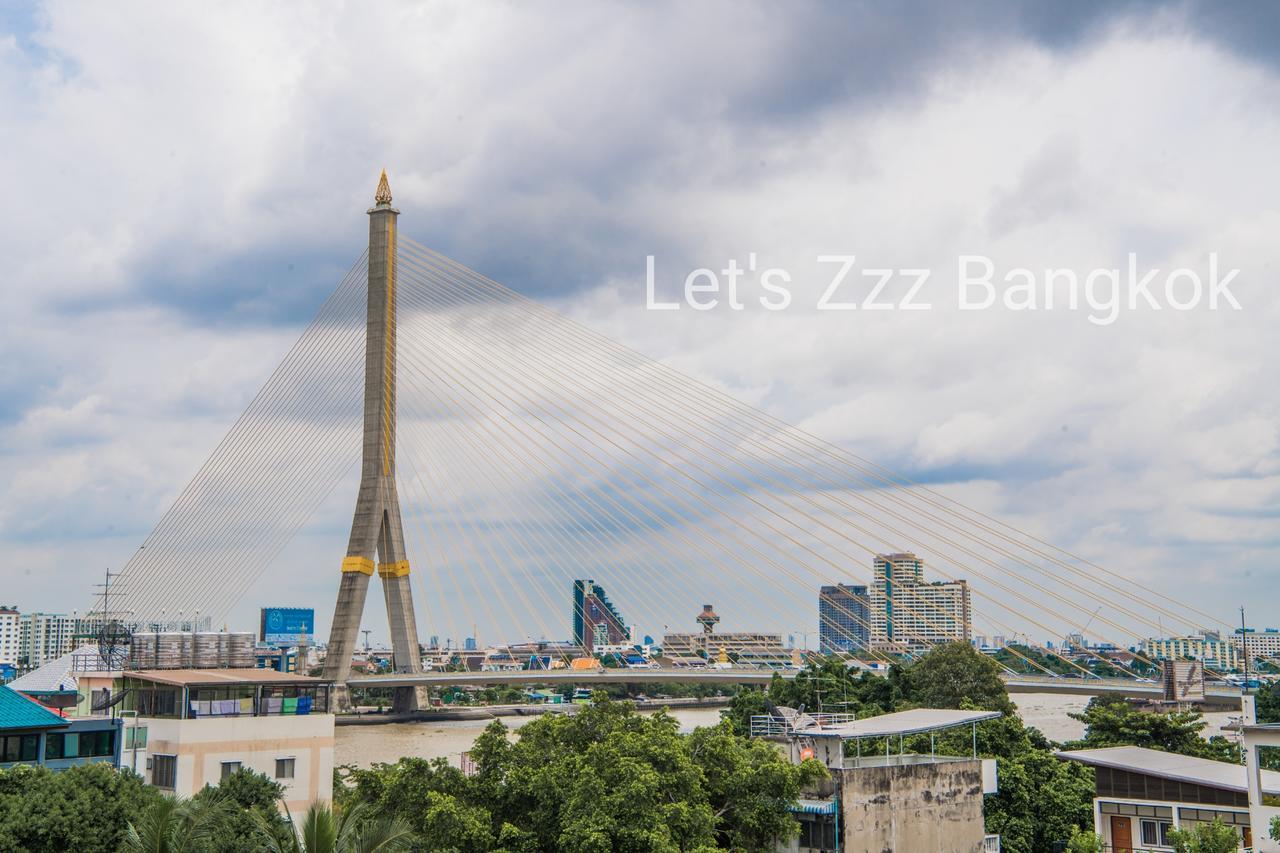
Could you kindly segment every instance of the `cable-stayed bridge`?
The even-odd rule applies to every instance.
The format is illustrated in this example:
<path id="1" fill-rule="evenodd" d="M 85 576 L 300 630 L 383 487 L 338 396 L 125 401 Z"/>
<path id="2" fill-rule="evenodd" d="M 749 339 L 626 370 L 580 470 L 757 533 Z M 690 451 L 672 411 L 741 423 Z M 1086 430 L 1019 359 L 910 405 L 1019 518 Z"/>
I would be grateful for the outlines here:
<path id="1" fill-rule="evenodd" d="M 138 626 L 164 626 L 197 614 L 220 623 L 264 573 L 283 571 L 279 556 L 340 485 L 360 473 L 347 549 L 328 565 L 295 570 L 333 576 L 336 601 L 325 675 L 345 684 L 372 576 L 383 591 L 402 706 L 414 701 L 409 690 L 450 674 L 423 673 L 418 646 L 424 634 L 464 637 L 480 625 L 495 641 L 566 637 L 572 616 L 569 592 L 575 580 L 590 578 L 603 585 L 632 622 L 656 631 L 689 626 L 694 607 L 711 600 L 736 630 L 707 641 L 730 655 L 743 632 L 800 633 L 814 622 L 823 585 L 865 585 L 880 602 L 874 614 L 831 601 L 842 630 L 865 658 L 889 662 L 974 630 L 1007 636 L 1078 637 L 1124 650 L 1153 635 L 1225 626 L 1225 621 L 1124 574 L 1074 554 L 809 434 L 723 392 L 611 340 L 398 233 L 398 218 L 384 172 L 370 211 L 370 244 L 121 573 L 110 608 Z M 1010 648 L 1022 670 L 1053 675 L 1050 666 L 1100 682 L 1073 658 L 1046 646 L 1029 655 Z M 880 555 L 919 555 L 930 579 L 908 587 L 871 569 Z M 961 583 L 964 594 L 944 600 L 925 592 L 931 583 Z M 1140 654 L 1112 666 L 1126 675 L 1153 663 Z M 713 671 L 682 673 L 680 678 L 722 679 Z"/>

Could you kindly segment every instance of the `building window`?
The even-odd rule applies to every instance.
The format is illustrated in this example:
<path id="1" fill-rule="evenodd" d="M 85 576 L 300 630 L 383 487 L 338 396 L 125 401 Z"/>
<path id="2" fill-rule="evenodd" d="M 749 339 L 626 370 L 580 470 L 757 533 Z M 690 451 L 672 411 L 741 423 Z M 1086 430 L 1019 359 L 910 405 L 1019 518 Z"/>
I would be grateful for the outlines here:
<path id="1" fill-rule="evenodd" d="M 0 762 L 9 763 L 15 762 L 36 761 L 38 754 L 39 734 L 9 735 L 0 739 Z"/>
<path id="2" fill-rule="evenodd" d="M 275 763 L 275 778 L 280 779 L 293 779 L 295 772 L 295 758 L 278 758 Z"/>
<path id="3" fill-rule="evenodd" d="M 124 747 L 127 749 L 145 749 L 147 745 L 147 739 L 148 727 L 144 726 L 131 726 L 125 730 L 125 742 Z"/>
<path id="4" fill-rule="evenodd" d="M 81 732 L 79 755 L 83 757 L 102 757 L 113 756 L 115 751 L 115 730 L 101 730 L 100 731 L 86 732 Z"/>
<path id="5" fill-rule="evenodd" d="M 151 782 L 155 787 L 173 790 L 176 784 L 176 755 L 153 755 L 150 760 L 152 765 L 152 778 Z"/>
<path id="6" fill-rule="evenodd" d="M 230 776 L 241 769 L 242 763 L 238 761 L 221 762 L 221 779 L 225 780 Z"/>

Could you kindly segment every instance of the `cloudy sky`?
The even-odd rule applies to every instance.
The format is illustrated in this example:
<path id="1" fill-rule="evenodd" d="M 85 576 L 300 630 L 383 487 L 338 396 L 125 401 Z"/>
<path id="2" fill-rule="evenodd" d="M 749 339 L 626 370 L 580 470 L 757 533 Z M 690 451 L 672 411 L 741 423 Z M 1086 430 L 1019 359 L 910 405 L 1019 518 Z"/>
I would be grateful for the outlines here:
<path id="1" fill-rule="evenodd" d="M 0 5 L 0 257 L 4 258 L 0 397 L 0 602 L 51 612 L 81 607 L 105 568 L 123 565 L 358 256 L 378 168 L 389 169 L 404 234 L 780 417 L 1228 621 L 1242 602 L 1258 625 L 1279 624 L 1280 485 L 1277 257 L 1280 199 L 1280 16 L 1269 4 L 1133 3 L 856 4 L 256 4 L 16 2 Z M 1103 325 L 1089 308 L 958 310 L 957 257 L 988 256 L 997 270 L 1125 268 L 1131 252 L 1144 268 L 1238 269 L 1230 304 L 1181 311 L 1139 303 Z M 250 627 L 261 603 L 315 605 L 325 630 L 346 530 L 315 526 L 236 605 L 232 627 Z M 658 298 L 677 301 L 689 271 L 748 261 L 791 273 L 790 309 L 646 310 L 645 257 L 654 255 Z M 924 311 L 814 311 L 835 270 L 818 255 L 856 255 L 858 268 L 929 269 Z M 841 297 L 864 299 L 870 279 L 859 279 Z M 884 295 L 900 300 L 908 279 L 894 277 Z"/>

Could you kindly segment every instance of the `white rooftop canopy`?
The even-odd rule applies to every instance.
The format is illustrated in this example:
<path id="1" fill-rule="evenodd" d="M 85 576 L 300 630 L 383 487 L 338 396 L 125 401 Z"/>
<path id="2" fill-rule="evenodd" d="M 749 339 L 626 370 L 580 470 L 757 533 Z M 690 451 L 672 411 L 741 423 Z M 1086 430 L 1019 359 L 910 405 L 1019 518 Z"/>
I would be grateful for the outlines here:
<path id="1" fill-rule="evenodd" d="M 823 725 L 817 724 L 802 728 L 798 725 L 794 730 L 807 736 L 828 736 L 846 739 L 858 739 L 908 735 L 929 732 L 972 724 L 1000 717 L 1002 712 L 921 708 L 886 714 L 869 718 Z"/>
<path id="2" fill-rule="evenodd" d="M 1247 770 L 1241 765 L 1132 746 L 1117 746 L 1104 748 L 1056 752 L 1057 757 L 1096 767 L 1103 767 L 1247 794 Z M 1280 772 L 1261 770 L 1262 791 L 1269 794 L 1280 794 Z"/>

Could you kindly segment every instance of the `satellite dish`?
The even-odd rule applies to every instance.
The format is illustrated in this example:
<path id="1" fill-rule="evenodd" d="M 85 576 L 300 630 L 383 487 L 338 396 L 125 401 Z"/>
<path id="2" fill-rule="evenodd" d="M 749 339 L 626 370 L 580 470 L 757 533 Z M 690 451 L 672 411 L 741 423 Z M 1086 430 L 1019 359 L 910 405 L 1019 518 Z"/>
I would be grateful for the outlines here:
<path id="1" fill-rule="evenodd" d="M 109 670 L 122 670 L 128 660 L 132 637 L 132 631 L 118 619 L 111 619 L 103 623 L 98 632 L 97 639 L 100 656 L 106 663 Z"/>

